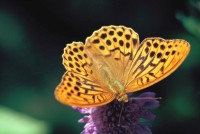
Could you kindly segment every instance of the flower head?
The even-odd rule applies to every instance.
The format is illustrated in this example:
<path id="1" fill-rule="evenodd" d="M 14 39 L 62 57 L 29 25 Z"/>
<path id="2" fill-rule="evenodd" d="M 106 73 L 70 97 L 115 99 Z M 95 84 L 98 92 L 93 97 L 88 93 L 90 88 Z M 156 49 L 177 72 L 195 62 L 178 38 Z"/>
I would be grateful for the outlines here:
<path id="1" fill-rule="evenodd" d="M 73 107 L 75 110 L 83 114 L 88 114 L 78 121 L 80 123 L 86 123 L 84 127 L 84 130 L 80 133 L 83 134 L 135 134 L 150 134 L 152 133 L 150 128 L 149 127 L 150 125 L 149 121 L 153 121 L 155 119 L 155 115 L 150 111 L 147 109 L 156 108 L 159 106 L 159 101 L 155 99 L 154 100 L 155 94 L 156 93 L 150 92 L 146 92 L 137 97 L 130 97 L 128 102 L 126 103 L 119 102 L 116 100 L 106 105 L 100 107 L 88 108 L 83 108 Z"/>

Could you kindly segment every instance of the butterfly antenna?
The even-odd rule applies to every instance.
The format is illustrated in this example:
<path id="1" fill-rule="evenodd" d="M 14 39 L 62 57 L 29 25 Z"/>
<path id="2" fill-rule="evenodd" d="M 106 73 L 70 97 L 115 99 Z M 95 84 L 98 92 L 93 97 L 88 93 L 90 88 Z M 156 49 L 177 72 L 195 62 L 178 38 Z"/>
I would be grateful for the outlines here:
<path id="1" fill-rule="evenodd" d="M 150 100 L 159 100 L 163 98 L 161 97 L 143 97 L 139 98 L 141 97 L 137 97 L 132 99 L 139 100 L 145 100 L 143 99 Z"/>
<path id="2" fill-rule="evenodd" d="M 124 106 L 124 101 L 122 105 L 122 106 L 119 117 L 118 123 L 118 127 L 122 126 L 121 125 L 120 123 L 121 121 L 121 117 Z"/>

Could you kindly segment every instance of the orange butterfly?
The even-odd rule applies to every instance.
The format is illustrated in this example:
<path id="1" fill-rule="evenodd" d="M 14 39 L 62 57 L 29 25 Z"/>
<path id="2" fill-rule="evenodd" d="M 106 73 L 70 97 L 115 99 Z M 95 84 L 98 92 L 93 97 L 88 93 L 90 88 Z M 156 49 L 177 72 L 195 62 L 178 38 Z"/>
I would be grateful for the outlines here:
<path id="1" fill-rule="evenodd" d="M 170 75 L 184 60 L 187 56 L 190 50 L 190 44 L 182 39 L 168 40 L 156 37 L 144 39 L 140 44 L 138 34 L 130 28 L 123 26 L 104 26 L 99 30 L 95 31 L 92 36 L 87 38 L 85 45 L 81 42 L 73 42 L 65 47 L 63 55 L 63 64 L 67 70 L 65 74 L 63 75 L 61 83 L 56 87 L 55 93 L 56 99 L 61 103 L 72 106 L 85 107 L 101 106 L 110 102 L 116 98 L 119 101 L 127 102 L 128 100 L 127 93 L 140 90 L 152 85 Z"/>

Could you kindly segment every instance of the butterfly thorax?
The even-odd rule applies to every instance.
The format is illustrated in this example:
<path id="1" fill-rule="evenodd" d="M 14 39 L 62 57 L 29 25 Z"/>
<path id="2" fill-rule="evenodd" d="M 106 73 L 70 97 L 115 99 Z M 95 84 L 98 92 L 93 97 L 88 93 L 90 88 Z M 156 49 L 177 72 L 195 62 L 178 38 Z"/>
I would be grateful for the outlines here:
<path id="1" fill-rule="evenodd" d="M 114 80 L 109 84 L 109 88 L 116 97 L 117 100 L 119 101 L 128 102 L 128 97 L 126 93 L 122 84 L 120 84 L 122 83 L 116 80 Z"/>
<path id="2" fill-rule="evenodd" d="M 102 87 L 107 89 L 111 91 L 118 101 L 128 102 L 128 98 L 123 85 L 124 85 L 121 80 L 120 80 L 118 75 L 116 75 L 115 69 L 115 68 L 112 68 L 112 65 L 108 64 L 111 62 L 106 61 L 106 58 L 100 55 L 97 55 L 93 53 L 88 52 L 91 58 L 93 63 L 91 67 L 94 73 L 93 72 L 93 77 Z M 120 69 L 116 69 L 117 70 L 119 70 Z M 96 77 L 97 76 L 99 77 Z"/>

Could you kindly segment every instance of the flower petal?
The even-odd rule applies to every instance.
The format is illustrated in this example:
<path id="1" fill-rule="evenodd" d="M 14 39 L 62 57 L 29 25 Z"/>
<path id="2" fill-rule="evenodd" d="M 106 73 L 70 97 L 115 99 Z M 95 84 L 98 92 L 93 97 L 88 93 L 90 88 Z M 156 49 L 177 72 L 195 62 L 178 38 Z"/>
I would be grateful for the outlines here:
<path id="1" fill-rule="evenodd" d="M 83 130 L 80 134 L 89 134 L 85 131 L 87 130 Z"/>
<path id="2" fill-rule="evenodd" d="M 136 125 L 135 128 L 135 133 L 133 134 L 152 134 L 151 129 L 147 126 L 140 125 Z"/>
<path id="3" fill-rule="evenodd" d="M 121 103 L 116 100 L 106 105 L 99 107 L 87 108 L 83 108 L 73 107 L 75 110 L 83 114 L 89 114 L 89 116 L 85 116 L 77 122 L 82 123 L 86 123 L 84 127 L 84 131 L 81 132 L 81 134 L 91 134 L 106 133 L 110 133 L 108 132 L 115 133 L 115 129 L 117 133 L 122 132 L 133 134 L 152 134 L 151 129 L 148 127 L 151 126 L 151 121 L 153 121 L 156 117 L 152 112 L 147 109 L 152 108 L 156 108 L 160 105 L 158 100 L 155 99 L 156 94 L 152 92 L 146 92 L 137 97 L 129 97 L 129 101 L 128 102 L 123 104 L 123 108 Z M 117 126 L 120 124 L 121 127 Z"/>
<path id="4" fill-rule="evenodd" d="M 148 97 L 155 97 L 157 95 L 153 92 L 146 92 L 144 93 L 143 93 L 137 97 L 140 98 L 142 98 L 145 97 L 143 98 Z"/>
<path id="5" fill-rule="evenodd" d="M 156 115 L 152 113 L 152 112 L 147 110 L 143 110 L 141 114 L 142 117 L 149 120 L 154 120 L 156 116 Z"/>
<path id="6" fill-rule="evenodd" d="M 135 98 L 131 98 L 131 99 L 135 99 L 136 103 L 138 103 L 140 107 L 147 108 L 147 109 L 152 108 L 156 108 L 160 106 L 158 99 L 157 101 L 155 97 L 157 95 L 153 92 L 146 92 L 142 94 Z M 136 99 L 139 98 L 141 99 Z"/>
<path id="7" fill-rule="evenodd" d="M 96 132 L 96 128 L 92 122 L 87 123 L 84 127 L 84 131 L 81 132 L 81 134 L 92 134 Z"/>
<path id="8" fill-rule="evenodd" d="M 77 121 L 79 122 L 77 123 L 86 123 L 90 120 L 90 116 L 85 116 Z"/>
<path id="9" fill-rule="evenodd" d="M 84 114 L 89 113 L 90 109 L 91 108 L 82 108 L 74 106 L 72 106 L 73 109 L 78 112 Z"/>
<path id="10" fill-rule="evenodd" d="M 146 100 L 148 101 L 144 102 L 142 107 L 145 108 L 149 109 L 154 108 L 158 108 L 160 105 L 158 100 Z"/>

